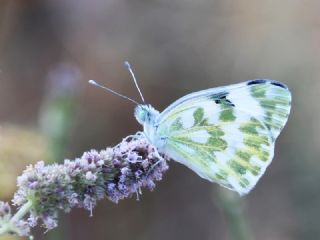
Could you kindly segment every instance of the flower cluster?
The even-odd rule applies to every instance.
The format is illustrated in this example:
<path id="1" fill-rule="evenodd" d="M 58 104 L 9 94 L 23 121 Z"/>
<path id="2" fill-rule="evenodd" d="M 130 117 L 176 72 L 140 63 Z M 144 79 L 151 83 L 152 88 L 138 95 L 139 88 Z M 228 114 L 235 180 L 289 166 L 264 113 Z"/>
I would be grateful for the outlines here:
<path id="1" fill-rule="evenodd" d="M 72 160 L 65 160 L 64 164 L 45 165 L 44 162 L 39 162 L 33 166 L 29 166 L 18 179 L 18 189 L 13 199 L 13 204 L 19 207 L 30 203 L 29 217 L 26 221 L 30 228 L 36 226 L 41 219 L 44 226 L 49 230 L 57 226 L 57 220 L 58 210 L 62 210 L 68 212 L 74 207 L 85 208 L 91 212 L 98 200 L 102 199 L 105 197 L 116 203 L 121 199 L 141 194 L 141 188 L 145 187 L 151 190 L 155 188 L 155 181 L 161 180 L 163 174 L 168 168 L 166 157 L 160 155 L 155 147 L 151 145 L 142 135 L 137 134 L 123 140 L 120 144 L 113 148 L 108 148 L 99 152 L 95 150 L 83 153 L 82 157 Z M 7 207 L 1 205 L 0 210 Z"/>
<path id="2" fill-rule="evenodd" d="M 141 187 L 147 187 L 150 191 L 154 189 L 155 185 L 154 181 L 158 181 L 162 179 L 162 175 L 168 168 L 167 162 L 165 157 L 160 156 L 158 152 L 154 146 L 149 144 L 145 138 L 134 141 L 124 141 L 115 148 L 113 150 L 113 158 L 106 170 L 113 172 L 113 177 L 106 181 L 107 194 L 111 201 L 118 202 L 120 199 L 131 196 L 135 192 L 138 198 Z M 117 172 L 114 172 L 116 168 Z M 110 172 L 106 175 L 110 174 Z"/>

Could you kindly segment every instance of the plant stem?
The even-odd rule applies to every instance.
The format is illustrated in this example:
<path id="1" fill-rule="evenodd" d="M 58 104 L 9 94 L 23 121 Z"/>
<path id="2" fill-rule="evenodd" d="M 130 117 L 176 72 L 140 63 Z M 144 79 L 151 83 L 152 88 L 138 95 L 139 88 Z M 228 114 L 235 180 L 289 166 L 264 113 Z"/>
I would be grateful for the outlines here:
<path id="1" fill-rule="evenodd" d="M 28 213 L 32 206 L 32 202 L 30 201 L 29 201 L 23 205 L 16 213 L 8 222 L 8 223 L 3 225 L 0 229 L 0 236 L 11 232 L 15 233 L 15 222 L 19 221 L 21 219 Z"/>
<path id="2" fill-rule="evenodd" d="M 78 80 L 77 69 L 75 66 L 62 63 L 59 64 L 52 70 L 55 74 L 51 80 L 48 79 L 48 91 L 45 95 L 46 97 L 42 105 L 42 110 L 39 115 L 40 127 L 42 131 L 47 138 L 51 149 L 51 162 L 63 163 L 63 157 L 65 154 L 68 137 L 72 124 L 74 116 L 75 105 L 75 99 L 78 88 L 76 81 Z M 60 240 L 67 239 L 68 222 L 65 216 L 61 216 L 60 219 L 61 227 L 49 233 L 47 238 L 51 240 L 60 239 Z"/>
<path id="3" fill-rule="evenodd" d="M 220 201 L 220 205 L 225 215 L 227 222 L 229 230 L 230 236 L 231 234 L 230 239 L 237 240 L 247 240 L 252 239 L 247 223 L 246 218 L 243 212 L 243 200 L 240 196 L 235 193 L 230 191 L 230 190 L 219 188 L 218 193 L 218 194 Z"/>
<path id="4" fill-rule="evenodd" d="M 22 218 L 28 213 L 32 206 L 32 201 L 29 201 L 23 205 L 16 213 L 11 219 L 10 222 L 13 223 L 21 219 Z"/>
<path id="5" fill-rule="evenodd" d="M 4 224 L 1 228 L 0 226 L 0 236 L 5 234 L 9 232 L 9 226 L 7 223 L 5 226 Z"/>

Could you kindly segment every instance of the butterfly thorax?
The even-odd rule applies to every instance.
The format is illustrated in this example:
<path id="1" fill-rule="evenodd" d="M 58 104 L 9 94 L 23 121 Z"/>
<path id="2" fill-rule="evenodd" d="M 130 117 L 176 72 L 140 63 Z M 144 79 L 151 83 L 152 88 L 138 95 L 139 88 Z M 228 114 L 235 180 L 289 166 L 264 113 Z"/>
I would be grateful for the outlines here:
<path id="1" fill-rule="evenodd" d="M 143 126 L 144 132 L 144 133 L 151 143 L 158 147 L 162 145 L 159 141 L 160 141 L 159 137 L 156 133 L 157 127 L 157 120 L 159 116 L 160 113 L 150 105 L 137 105 L 135 109 L 135 110 L 134 114 L 138 122 Z"/>

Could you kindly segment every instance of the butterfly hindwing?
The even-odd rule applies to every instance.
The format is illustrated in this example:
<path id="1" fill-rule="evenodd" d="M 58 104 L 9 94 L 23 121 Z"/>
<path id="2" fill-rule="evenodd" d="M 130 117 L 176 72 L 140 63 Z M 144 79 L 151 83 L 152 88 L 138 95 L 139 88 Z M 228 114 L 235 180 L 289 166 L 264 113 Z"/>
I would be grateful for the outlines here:
<path id="1" fill-rule="evenodd" d="M 167 108 L 159 117 L 157 135 L 167 137 L 163 152 L 173 159 L 189 167 L 202 177 L 211 181 L 216 182 L 223 186 L 236 191 L 240 194 L 244 194 L 250 191 L 262 175 L 273 158 L 274 142 L 287 120 L 290 108 L 291 95 L 287 88 L 280 83 L 269 80 L 255 80 L 220 88 L 212 89 L 190 94 L 178 100 Z"/>

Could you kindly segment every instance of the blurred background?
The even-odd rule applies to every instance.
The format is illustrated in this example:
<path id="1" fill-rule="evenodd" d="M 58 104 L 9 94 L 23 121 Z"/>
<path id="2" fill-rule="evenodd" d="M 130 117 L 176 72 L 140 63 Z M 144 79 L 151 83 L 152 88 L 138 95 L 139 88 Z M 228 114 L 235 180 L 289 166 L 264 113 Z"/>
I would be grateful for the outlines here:
<path id="1" fill-rule="evenodd" d="M 136 239 L 143 240 L 182 239 L 186 240 L 197 239 L 257 239 L 262 240 L 319 239 L 320 191 L 319 127 L 320 113 L 318 104 L 320 85 L 320 2 L 316 0 L 303 1 L 291 0 L 276 1 L 232 0 L 139 0 L 135 1 L 123 0 L 1 0 L 0 5 L 0 198 L 10 200 L 15 189 L 15 179 L 27 165 L 41 159 L 51 162 L 60 162 L 65 158 L 75 158 L 87 150 L 94 148 L 98 150 L 119 143 L 122 138 L 142 129 L 133 117 L 133 105 L 113 95 L 88 85 L 86 80 L 93 79 L 132 98 L 140 99 L 127 71 L 122 65 L 125 60 L 130 61 L 147 102 L 161 111 L 177 98 L 193 91 L 240 82 L 248 79 L 265 78 L 280 80 L 288 85 L 293 95 L 292 111 L 287 125 L 278 139 L 274 161 L 255 189 L 247 196 L 240 199 L 219 187 L 203 180 L 187 168 L 172 161 L 163 181 L 159 182 L 154 192 L 145 191 L 141 200 L 127 199 L 115 204 L 106 200 L 99 203 L 91 219 L 85 210 L 73 210 L 71 214 L 62 216 L 58 229 L 45 234 L 43 229 L 36 230 L 36 239 Z"/>

